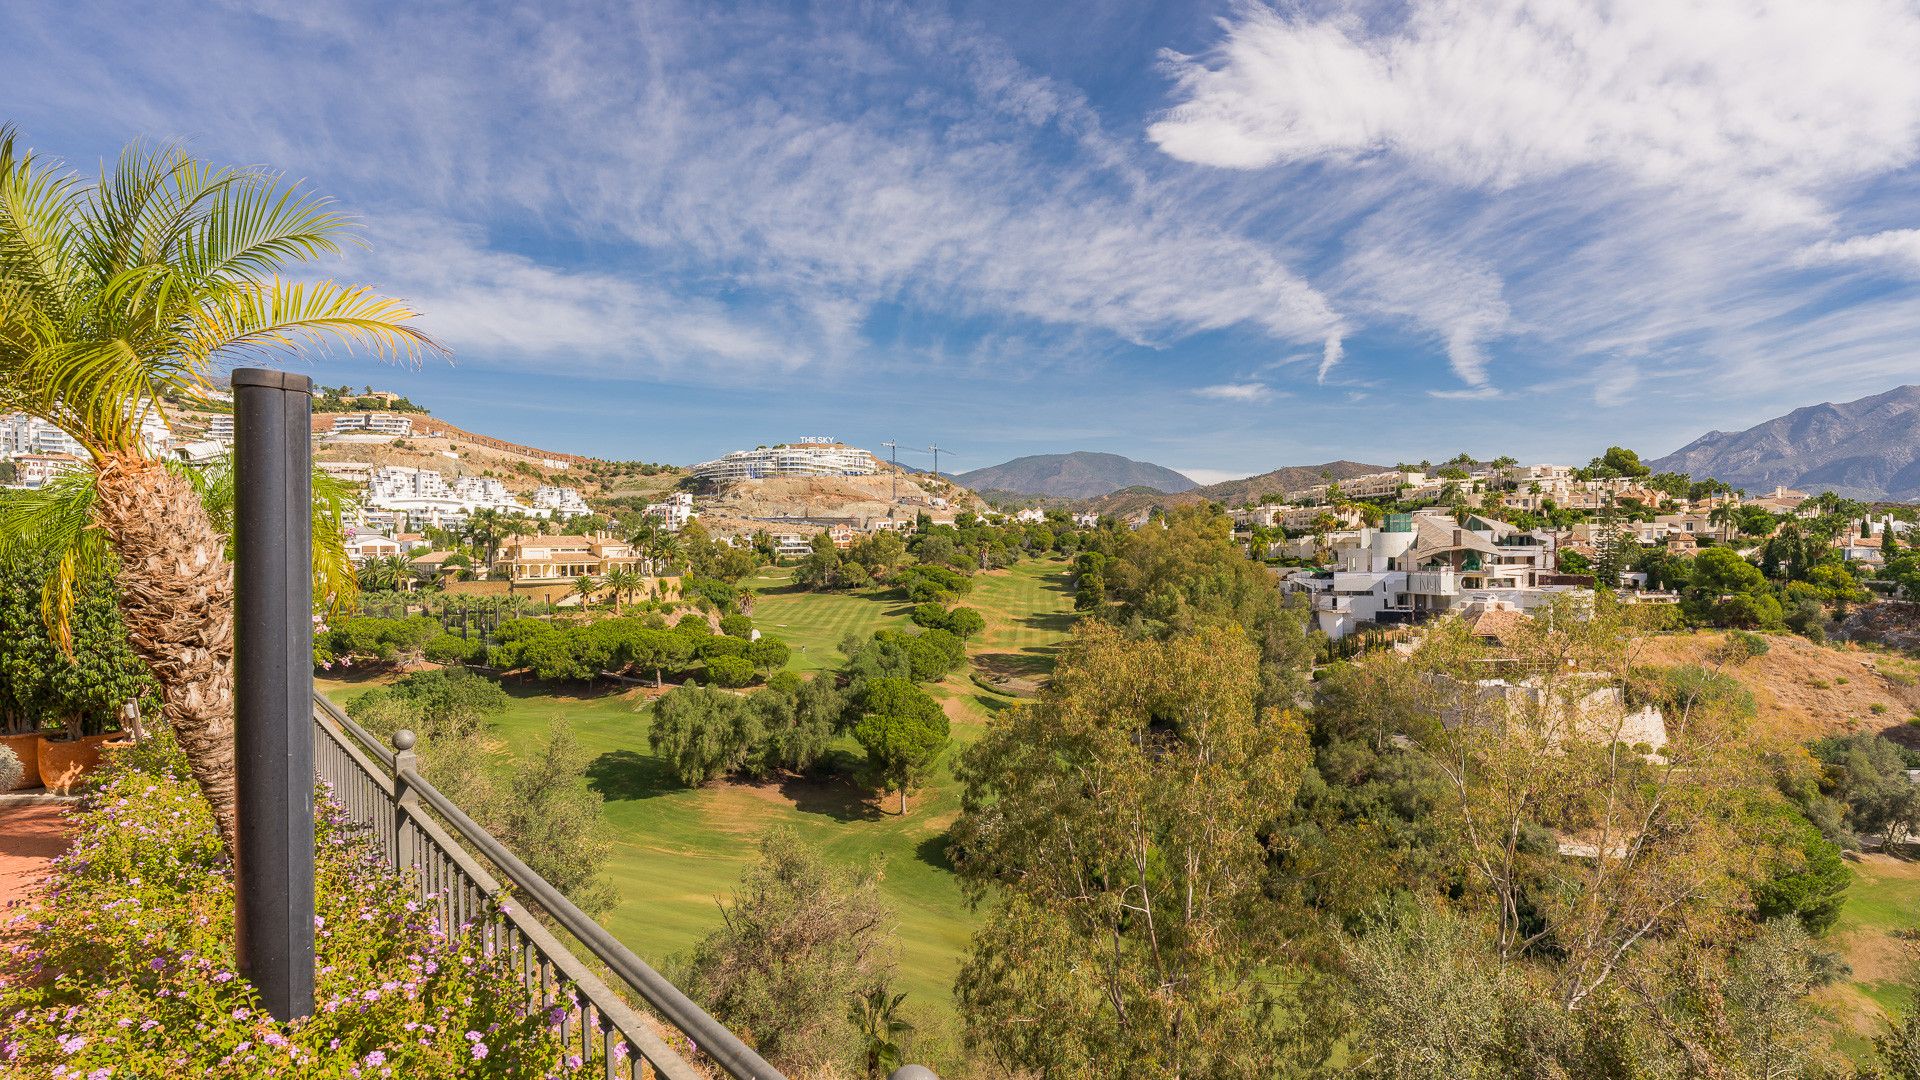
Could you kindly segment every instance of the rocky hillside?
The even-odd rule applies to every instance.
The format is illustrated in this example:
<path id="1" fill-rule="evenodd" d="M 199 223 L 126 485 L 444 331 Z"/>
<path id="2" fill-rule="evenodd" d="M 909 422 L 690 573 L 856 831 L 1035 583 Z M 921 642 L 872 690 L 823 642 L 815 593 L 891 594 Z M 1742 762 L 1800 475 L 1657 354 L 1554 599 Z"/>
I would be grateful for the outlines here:
<path id="1" fill-rule="evenodd" d="M 1839 404 L 1827 403 L 1806 407 L 1740 432 L 1710 432 L 1672 454 L 1649 463 L 1657 471 L 1673 471 L 1718 479 L 1755 494 L 1780 485 L 1814 493 L 1829 490 L 1851 498 L 1866 500 L 1920 500 L 1920 385 L 1908 385 L 1871 397 Z"/>
<path id="2" fill-rule="evenodd" d="M 1193 480 L 1171 469 L 1109 453 L 1080 452 L 1022 457 L 1002 464 L 959 474 L 954 478 L 963 485 L 978 491 L 1006 492 L 1018 495 L 1077 499 L 1092 498 L 1125 488 L 1142 487 L 1165 493 L 1188 491 L 1196 486 Z"/>
<path id="3" fill-rule="evenodd" d="M 1098 513 L 1120 515 L 1131 514 L 1155 505 L 1166 507 L 1212 501 L 1231 507 L 1259 501 L 1263 497 L 1313 485 L 1328 479 L 1345 479 L 1385 471 L 1389 467 L 1344 460 L 1337 460 L 1318 465 L 1286 467 L 1249 477 L 1195 488 L 1172 495 L 1142 489 L 1126 489 L 1087 501 L 1085 507 Z"/>
<path id="4" fill-rule="evenodd" d="M 817 527 L 798 525 L 801 518 L 817 522 L 842 521 L 860 528 L 872 521 L 891 517 L 911 519 L 924 512 L 936 521 L 952 521 L 956 511 L 984 512 L 986 505 L 971 492 L 942 477 L 901 471 L 897 479 L 883 468 L 881 473 L 864 476 L 784 477 L 728 483 L 700 499 L 701 523 L 718 535 L 745 535 L 775 527 L 767 519 L 791 519 L 782 529 L 806 533 L 817 531 Z"/>

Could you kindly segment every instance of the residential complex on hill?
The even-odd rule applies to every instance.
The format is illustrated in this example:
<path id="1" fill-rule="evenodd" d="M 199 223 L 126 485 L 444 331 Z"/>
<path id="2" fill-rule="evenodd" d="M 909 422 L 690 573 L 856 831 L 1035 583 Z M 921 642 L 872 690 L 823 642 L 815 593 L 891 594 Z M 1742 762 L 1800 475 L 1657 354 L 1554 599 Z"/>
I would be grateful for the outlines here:
<path id="1" fill-rule="evenodd" d="M 881 464 L 871 453 L 824 437 L 812 437 L 794 443 L 732 452 L 720 458 L 693 466 L 689 471 L 695 479 L 708 484 L 787 477 L 872 475 L 881 471 Z"/>

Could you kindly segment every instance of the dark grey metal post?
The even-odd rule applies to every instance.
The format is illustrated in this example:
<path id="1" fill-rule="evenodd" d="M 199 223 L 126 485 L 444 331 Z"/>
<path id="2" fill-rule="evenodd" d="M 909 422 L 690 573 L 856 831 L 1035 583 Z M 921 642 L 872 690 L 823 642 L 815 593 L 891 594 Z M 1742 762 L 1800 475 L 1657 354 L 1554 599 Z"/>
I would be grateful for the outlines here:
<path id="1" fill-rule="evenodd" d="M 314 953 L 314 782 L 312 718 L 311 381 L 307 377 L 268 369 L 238 369 L 231 374 L 235 405 L 235 649 L 238 852 L 236 871 L 237 948 L 240 968 L 255 984 L 268 1011 L 283 1022 L 311 1014 L 313 1005 Z"/>

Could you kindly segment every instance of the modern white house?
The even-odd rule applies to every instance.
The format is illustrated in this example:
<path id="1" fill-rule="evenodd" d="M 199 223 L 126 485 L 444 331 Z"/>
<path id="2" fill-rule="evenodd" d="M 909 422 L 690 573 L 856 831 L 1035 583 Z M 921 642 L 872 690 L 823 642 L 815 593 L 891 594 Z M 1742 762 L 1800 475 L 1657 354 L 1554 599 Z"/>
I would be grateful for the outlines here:
<path id="1" fill-rule="evenodd" d="M 1554 572 L 1554 541 L 1549 531 L 1524 532 L 1506 523 L 1469 515 L 1463 522 L 1438 511 L 1388 515 L 1379 529 L 1363 528 L 1339 534 L 1350 542 L 1336 549 L 1336 565 L 1330 569 L 1294 571 L 1282 577 L 1281 588 L 1310 596 L 1317 627 L 1331 638 L 1342 638 L 1369 624 L 1408 624 L 1477 604 L 1503 603 L 1525 612 L 1579 587 L 1560 582 Z"/>
<path id="2" fill-rule="evenodd" d="M 347 555 L 357 566 L 402 554 L 402 546 L 392 538 L 377 532 L 364 532 L 356 530 L 343 542 Z"/>
<path id="3" fill-rule="evenodd" d="M 810 437 L 794 443 L 733 452 L 720 458 L 693 466 L 690 471 L 697 480 L 716 483 L 798 476 L 834 476 L 871 475 L 880 471 L 880 462 L 869 452 L 823 437 Z"/>

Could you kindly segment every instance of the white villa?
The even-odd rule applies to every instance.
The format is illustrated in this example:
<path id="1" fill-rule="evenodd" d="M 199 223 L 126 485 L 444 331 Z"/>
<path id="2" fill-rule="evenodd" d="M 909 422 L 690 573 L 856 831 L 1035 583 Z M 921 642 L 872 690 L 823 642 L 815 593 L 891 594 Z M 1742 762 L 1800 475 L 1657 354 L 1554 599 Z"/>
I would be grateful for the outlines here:
<path id="1" fill-rule="evenodd" d="M 1348 545 L 1338 553 L 1336 570 L 1291 572 L 1281 582 L 1283 590 L 1306 593 L 1311 599 L 1317 626 L 1331 638 L 1343 638 L 1366 624 L 1404 624 L 1477 605 L 1500 602 L 1525 612 L 1578 587 L 1561 582 L 1554 570 L 1555 538 L 1547 531 L 1523 532 L 1508 524 L 1470 515 L 1462 522 L 1443 512 L 1431 511 L 1412 514 L 1390 514 L 1379 529 L 1363 528 L 1342 534 Z"/>

